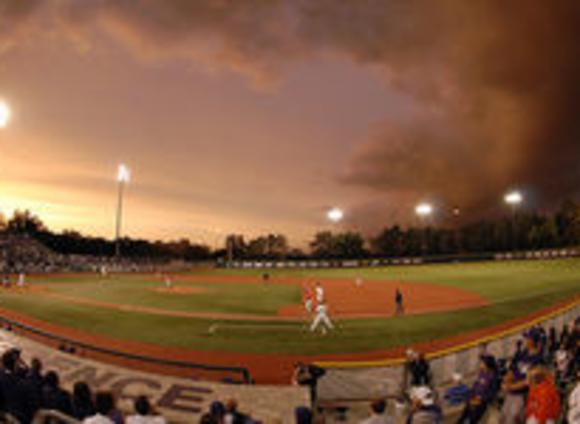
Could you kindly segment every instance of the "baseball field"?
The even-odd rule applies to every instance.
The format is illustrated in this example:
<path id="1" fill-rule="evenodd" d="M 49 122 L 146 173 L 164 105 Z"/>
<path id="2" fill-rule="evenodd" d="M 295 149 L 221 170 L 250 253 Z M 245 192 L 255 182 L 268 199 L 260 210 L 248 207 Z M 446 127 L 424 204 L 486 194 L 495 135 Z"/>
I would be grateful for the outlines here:
<path id="1" fill-rule="evenodd" d="M 458 341 L 465 337 L 500 328 L 580 296 L 580 258 L 539 261 L 515 261 L 352 269 L 302 270 L 271 270 L 269 281 L 263 282 L 261 270 L 197 269 L 188 273 L 170 275 L 171 288 L 161 275 L 137 274 L 110 275 L 105 278 L 92 274 L 29 276 L 25 288 L 5 288 L 0 293 L 0 308 L 3 314 L 79 340 L 158 356 L 221 364 L 248 366 L 254 374 L 265 378 L 277 370 L 285 374 L 296 359 L 372 359 L 400 353 L 409 345 L 424 347 L 446 341 Z M 312 318 L 302 306 L 302 291 L 305 284 L 312 286 L 319 281 L 324 289 L 330 316 L 337 328 L 324 335 L 310 332 L 308 328 Z M 404 295 L 405 315 L 394 316 L 396 288 Z"/>

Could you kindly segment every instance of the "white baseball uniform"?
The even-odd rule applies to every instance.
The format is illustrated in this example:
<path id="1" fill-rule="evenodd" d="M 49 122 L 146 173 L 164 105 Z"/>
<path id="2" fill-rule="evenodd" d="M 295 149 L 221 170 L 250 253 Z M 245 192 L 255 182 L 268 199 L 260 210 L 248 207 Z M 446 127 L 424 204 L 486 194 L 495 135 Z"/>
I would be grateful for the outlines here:
<path id="1" fill-rule="evenodd" d="M 18 279 L 17 286 L 21 288 L 25 286 L 25 275 L 24 273 L 20 273 L 18 277 Z"/>
<path id="2" fill-rule="evenodd" d="M 320 304 L 324 302 L 324 290 L 322 286 L 316 286 L 315 291 L 316 300 L 317 304 Z"/>
<path id="3" fill-rule="evenodd" d="M 327 327 L 330 330 L 334 329 L 334 326 L 331 321 L 327 313 L 328 311 L 327 307 L 324 303 L 320 303 L 316 308 L 316 314 L 311 326 L 310 331 L 314 332 L 319 325 L 323 325 L 323 332 L 325 332 Z"/>

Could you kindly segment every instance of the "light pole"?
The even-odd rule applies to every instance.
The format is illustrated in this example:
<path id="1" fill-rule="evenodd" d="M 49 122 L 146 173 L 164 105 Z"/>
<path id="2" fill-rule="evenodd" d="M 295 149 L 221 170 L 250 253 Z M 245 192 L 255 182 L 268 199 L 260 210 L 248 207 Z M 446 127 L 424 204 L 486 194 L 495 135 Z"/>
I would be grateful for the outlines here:
<path id="1" fill-rule="evenodd" d="M 118 198 L 116 216 L 116 226 L 115 249 L 115 255 L 118 260 L 121 254 L 120 243 L 122 217 L 123 197 L 125 184 L 129 182 L 130 178 L 130 172 L 128 168 L 125 164 L 120 164 L 118 167 L 117 177 L 118 189 Z"/>
<path id="2" fill-rule="evenodd" d="M 5 128 L 8 124 L 10 120 L 11 116 L 11 110 L 8 104 L 4 101 L 0 100 L 0 128 Z"/>
<path id="3" fill-rule="evenodd" d="M 422 235 L 421 250 L 423 255 L 425 255 L 427 248 L 427 243 L 425 227 L 425 222 L 428 217 L 433 213 L 433 208 L 431 204 L 427 203 L 419 203 L 415 208 L 415 213 L 419 218 L 421 222 L 422 226 Z"/>
<path id="4" fill-rule="evenodd" d="M 504 202 L 510 206 L 512 210 L 512 214 L 515 216 L 517 209 L 517 208 L 523 201 L 523 196 L 520 191 L 515 190 L 517 191 L 512 191 L 505 194 L 504 198 Z"/>
<path id="5" fill-rule="evenodd" d="M 517 250 L 518 246 L 518 240 L 519 234 L 517 226 L 517 209 L 519 205 L 523 202 L 523 196 L 520 191 L 515 190 L 505 194 L 504 198 L 504 202 L 509 205 L 512 211 L 512 228 L 513 240 L 512 242 L 513 250 Z"/>
<path id="6" fill-rule="evenodd" d="M 340 208 L 334 207 L 329 210 L 328 210 L 326 215 L 327 215 L 328 220 L 335 224 L 339 223 L 344 217 L 344 213 Z"/>
<path id="7" fill-rule="evenodd" d="M 8 124 L 10 120 L 11 116 L 11 110 L 8 104 L 4 101 L 0 99 L 0 129 L 5 128 Z M 10 254 L 10 245 L 9 243 L 4 251 L 3 257 L 2 257 L 4 265 L 2 271 L 7 274 L 9 272 L 8 268 L 8 264 L 10 261 L 11 252 Z"/>

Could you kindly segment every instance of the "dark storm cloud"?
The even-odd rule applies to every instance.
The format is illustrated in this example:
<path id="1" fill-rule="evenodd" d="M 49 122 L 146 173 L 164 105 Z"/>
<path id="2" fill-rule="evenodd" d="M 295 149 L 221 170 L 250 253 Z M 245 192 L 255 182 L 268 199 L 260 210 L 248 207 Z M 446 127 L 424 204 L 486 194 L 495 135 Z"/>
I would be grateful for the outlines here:
<path id="1" fill-rule="evenodd" d="M 472 1 L 300 0 L 195 1 L 185 0 L 95 0 L 42 2 L 51 6 L 59 24 L 86 38 L 88 26 L 108 33 L 144 58 L 178 58 L 243 73 L 260 82 L 278 79 L 287 65 L 322 55 L 336 55 L 378 69 L 386 84 L 414 98 L 415 112 L 403 122 L 386 119 L 352 155 L 352 160 L 340 177 L 341 182 L 373 189 L 381 195 L 400 195 L 406 198 L 437 197 L 469 209 L 489 209 L 507 187 L 522 184 L 536 187 L 545 204 L 578 192 L 580 148 L 580 3 L 576 0 Z M 34 2 L 1 1 L 4 19 L 17 25 L 28 15 Z"/>
<path id="2" fill-rule="evenodd" d="M 16 41 L 15 37 L 23 35 L 29 28 L 27 24 L 32 15 L 38 10 L 41 5 L 41 0 L 29 0 L 25 1 L 19 0 L 0 0 L 0 53 L 12 46 Z"/>

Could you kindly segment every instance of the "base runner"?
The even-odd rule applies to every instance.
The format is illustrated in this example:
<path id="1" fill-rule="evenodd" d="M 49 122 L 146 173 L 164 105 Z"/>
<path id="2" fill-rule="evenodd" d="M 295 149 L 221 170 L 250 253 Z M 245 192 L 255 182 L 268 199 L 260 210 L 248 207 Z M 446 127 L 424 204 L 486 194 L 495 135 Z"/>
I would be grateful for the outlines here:
<path id="1" fill-rule="evenodd" d="M 328 309 L 325 303 L 319 303 L 316 307 L 316 314 L 312 323 L 310 327 L 310 332 L 315 332 L 318 327 L 321 326 L 322 330 L 321 330 L 323 334 L 326 334 L 327 330 L 333 330 L 334 326 L 330 319 L 328 315 Z"/>

